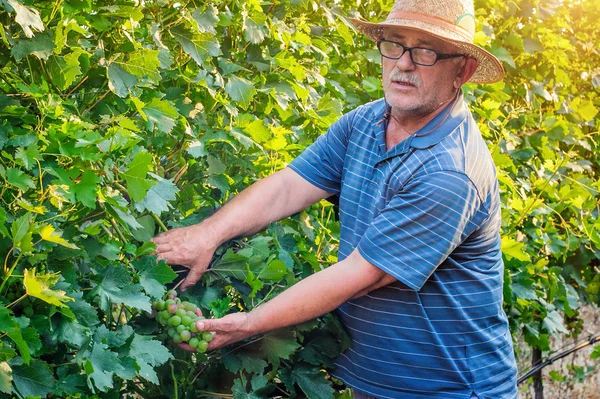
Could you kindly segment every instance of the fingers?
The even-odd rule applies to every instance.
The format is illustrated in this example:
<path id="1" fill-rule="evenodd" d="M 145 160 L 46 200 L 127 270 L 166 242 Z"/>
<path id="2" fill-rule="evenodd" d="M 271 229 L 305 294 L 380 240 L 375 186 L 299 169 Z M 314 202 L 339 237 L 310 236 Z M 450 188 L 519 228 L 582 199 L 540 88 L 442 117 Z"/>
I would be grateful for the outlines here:
<path id="1" fill-rule="evenodd" d="M 194 352 L 196 352 L 196 349 L 193 348 L 186 343 L 179 343 L 178 346 L 183 349 L 187 351 Z"/>
<path id="2" fill-rule="evenodd" d="M 192 267 L 189 272 L 181 286 L 181 291 L 185 291 L 190 287 L 194 286 L 200 279 L 204 273 L 204 269 L 197 267 Z"/>

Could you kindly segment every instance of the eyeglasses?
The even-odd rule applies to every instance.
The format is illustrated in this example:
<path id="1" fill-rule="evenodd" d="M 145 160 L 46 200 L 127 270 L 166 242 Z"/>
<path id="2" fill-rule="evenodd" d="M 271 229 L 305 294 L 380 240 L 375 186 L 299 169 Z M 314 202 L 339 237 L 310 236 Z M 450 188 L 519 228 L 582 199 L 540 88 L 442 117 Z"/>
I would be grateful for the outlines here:
<path id="1" fill-rule="evenodd" d="M 381 40 L 376 43 L 380 53 L 383 57 L 391 59 L 400 59 L 408 50 L 412 62 L 417 65 L 428 66 L 433 66 L 438 60 L 461 57 L 466 57 L 462 54 L 440 54 L 431 49 L 415 47 L 411 48 L 396 42 L 385 40 Z"/>

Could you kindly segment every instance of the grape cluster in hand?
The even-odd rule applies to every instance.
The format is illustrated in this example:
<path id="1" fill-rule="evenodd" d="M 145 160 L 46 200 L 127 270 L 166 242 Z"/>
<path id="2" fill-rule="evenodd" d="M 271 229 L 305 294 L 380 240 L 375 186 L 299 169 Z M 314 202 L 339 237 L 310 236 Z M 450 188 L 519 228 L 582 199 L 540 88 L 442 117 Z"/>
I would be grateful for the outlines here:
<path id="1" fill-rule="evenodd" d="M 171 337 L 174 342 L 178 344 L 183 342 L 187 344 L 198 352 L 202 353 L 206 351 L 208 344 L 213 338 L 211 332 L 201 332 L 196 329 L 196 325 L 197 321 L 204 320 L 201 311 L 196 305 L 178 298 L 176 291 L 172 290 L 167 292 L 167 300 L 156 302 L 154 305 L 156 312 L 155 318 L 159 324 L 167 329 L 167 334 Z"/>

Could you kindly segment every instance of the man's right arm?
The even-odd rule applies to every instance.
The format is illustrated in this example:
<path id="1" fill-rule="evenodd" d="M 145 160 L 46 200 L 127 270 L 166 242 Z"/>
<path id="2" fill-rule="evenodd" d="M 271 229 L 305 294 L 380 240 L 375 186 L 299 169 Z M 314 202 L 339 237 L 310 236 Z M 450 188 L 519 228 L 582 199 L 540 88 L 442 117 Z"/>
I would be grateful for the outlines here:
<path id="1" fill-rule="evenodd" d="M 170 264 L 179 264 L 189 268 L 189 272 L 181 287 L 184 290 L 195 284 L 206 270 L 214 252 L 219 245 L 235 237 L 253 234 L 266 228 L 270 223 L 287 217 L 330 195 L 327 191 L 321 189 L 310 183 L 290 168 L 286 168 L 255 183 L 240 193 L 213 215 L 199 224 L 183 228 L 174 229 L 159 235 L 151 240 L 157 245 L 156 255 Z"/>

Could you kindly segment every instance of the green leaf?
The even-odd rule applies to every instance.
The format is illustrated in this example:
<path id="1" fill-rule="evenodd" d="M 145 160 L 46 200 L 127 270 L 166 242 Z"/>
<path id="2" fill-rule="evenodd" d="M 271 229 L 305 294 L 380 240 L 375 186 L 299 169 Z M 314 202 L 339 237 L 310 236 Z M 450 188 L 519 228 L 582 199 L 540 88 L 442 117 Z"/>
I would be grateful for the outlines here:
<path id="1" fill-rule="evenodd" d="M 32 55 L 42 60 L 48 59 L 52 54 L 54 46 L 53 40 L 50 34 L 46 33 L 35 36 L 33 39 L 24 39 L 18 40 L 11 50 L 11 53 L 16 60 L 19 61 L 29 55 Z"/>
<path id="2" fill-rule="evenodd" d="M 15 18 L 15 22 L 19 24 L 25 33 L 26 37 L 31 38 L 34 36 L 34 31 L 40 32 L 44 31 L 44 26 L 39 14 L 39 13 L 36 9 L 23 5 L 17 0 L 5 0 L 13 9 L 16 14 Z"/>
<path id="3" fill-rule="evenodd" d="M 79 249 L 75 244 L 70 243 L 63 238 L 61 233 L 55 231 L 54 227 L 48 223 L 40 229 L 39 233 L 42 239 L 46 241 L 56 243 L 65 247 L 73 249 Z"/>
<path id="4" fill-rule="evenodd" d="M 525 246 L 524 243 L 518 242 L 512 238 L 506 237 L 502 237 L 502 246 L 501 244 L 502 253 L 506 256 L 527 262 L 531 260 L 529 255 L 523 251 Z"/>
<path id="5" fill-rule="evenodd" d="M 79 56 L 82 52 L 70 54 L 64 57 L 53 55 L 50 57 L 46 63 L 47 70 L 53 82 L 59 89 L 64 90 L 71 86 L 78 76 L 82 73 L 79 62 Z"/>
<path id="6" fill-rule="evenodd" d="M 12 380 L 13 382 L 12 369 L 5 360 L 0 363 L 0 391 L 8 394 L 12 394 Z"/>
<path id="7" fill-rule="evenodd" d="M 584 100 L 578 97 L 571 102 L 570 108 L 578 115 L 581 120 L 585 122 L 593 120 L 598 114 L 598 107 L 594 105 L 594 102 L 590 100 Z"/>
<path id="8" fill-rule="evenodd" d="M 239 373 L 242 369 L 250 373 L 262 373 L 268 365 L 266 361 L 262 359 L 259 353 L 246 348 L 240 348 L 242 349 L 226 354 L 222 360 L 225 368 L 235 374 Z"/>
<path id="9" fill-rule="evenodd" d="M 114 386 L 113 378 L 116 373 L 121 373 L 125 370 L 120 361 L 118 355 L 114 352 L 108 349 L 107 345 L 98 342 L 94 342 L 92 350 L 89 354 L 85 365 L 85 369 L 89 380 L 93 382 L 96 387 L 105 393 Z"/>
<path id="10" fill-rule="evenodd" d="M 282 359 L 287 359 L 300 348 L 293 331 L 286 329 L 278 330 L 264 336 L 263 340 L 261 342 L 261 351 L 275 367 L 279 367 L 280 361 Z"/>
<path id="11" fill-rule="evenodd" d="M 72 189 L 78 201 L 79 201 L 85 206 L 89 208 L 95 208 L 96 204 L 98 185 L 101 181 L 101 179 L 94 170 L 86 169 L 79 179 L 78 183 L 73 185 Z"/>
<path id="12" fill-rule="evenodd" d="M 201 66 L 208 57 L 221 55 L 221 51 L 218 42 L 212 34 L 208 33 L 202 33 L 196 34 L 184 26 L 179 25 L 171 29 L 171 33 L 177 41 L 181 44 L 184 51 L 193 58 L 196 63 Z"/>
<path id="13" fill-rule="evenodd" d="M 163 261 L 157 263 L 154 257 L 145 256 L 133 263 L 134 267 L 140 267 L 143 262 L 144 266 L 140 270 L 140 283 L 148 295 L 154 298 L 158 299 L 162 297 L 166 291 L 165 284 L 171 283 L 178 275 Z"/>
<path id="14" fill-rule="evenodd" d="M 225 87 L 225 92 L 230 96 L 233 101 L 238 102 L 243 109 L 248 109 L 250 102 L 256 93 L 256 90 L 251 82 L 243 78 L 235 76 L 229 78 L 227 83 Z"/>
<path id="15" fill-rule="evenodd" d="M 172 105 L 167 101 L 154 98 L 151 102 L 143 107 L 142 110 L 147 120 L 147 128 L 152 131 L 155 127 L 160 131 L 166 133 L 170 133 L 175 126 L 177 118 L 180 116 L 177 108 Z"/>
<path id="16" fill-rule="evenodd" d="M 22 162 L 18 162 L 28 170 L 31 170 L 34 166 L 38 166 L 36 161 L 42 161 L 42 156 L 39 151 L 37 144 L 34 143 L 25 148 L 21 147 L 20 146 L 17 150 L 14 157 Z"/>
<path id="17" fill-rule="evenodd" d="M 217 273 L 223 276 L 230 276 L 242 281 L 246 280 L 248 277 L 248 258 L 244 256 L 236 254 L 230 249 L 228 249 L 221 259 L 214 263 L 209 270 Z"/>
<path id="18" fill-rule="evenodd" d="M 24 362 L 29 363 L 31 359 L 30 351 L 28 345 L 24 340 L 21 333 L 21 327 L 12 315 L 12 311 L 6 308 L 4 305 L 0 304 L 0 331 L 5 332 L 9 338 L 11 338 L 15 343 Z"/>
<path id="19" fill-rule="evenodd" d="M 132 308 L 141 310 L 151 312 L 150 298 L 142 293 L 142 287 L 138 284 L 132 284 L 129 272 L 121 265 L 108 266 L 101 283 L 97 288 L 98 293 L 101 297 L 101 305 L 103 309 L 108 309 L 111 303 L 118 304 L 122 303 Z"/>
<path id="20" fill-rule="evenodd" d="M 151 187 L 142 201 L 135 204 L 135 208 L 140 212 L 147 210 L 160 216 L 163 212 L 167 212 L 171 208 L 170 201 L 174 201 L 179 190 L 176 185 L 172 183 L 172 179 L 164 179 L 157 175 L 151 174 L 158 182 L 158 183 Z"/>
<path id="21" fill-rule="evenodd" d="M 272 136 L 270 131 L 264 124 L 262 120 L 255 120 L 244 128 L 244 132 L 248 134 L 255 142 L 261 144 L 266 142 L 271 139 Z"/>
<path id="22" fill-rule="evenodd" d="M 215 29 L 216 24 L 219 20 L 218 14 L 218 10 L 212 5 L 208 4 L 206 10 L 201 13 L 199 9 L 196 10 L 192 13 L 192 17 L 197 24 L 198 29 L 200 32 L 207 33 L 214 35 L 217 33 Z"/>
<path id="23" fill-rule="evenodd" d="M 149 188 L 153 186 L 155 182 L 145 178 L 151 167 L 152 161 L 152 155 L 144 151 L 140 152 L 138 152 L 131 162 L 129 167 L 123 174 L 127 184 L 128 193 L 133 200 L 138 202 L 144 199 Z"/>
<path id="24" fill-rule="evenodd" d="M 109 89 L 118 96 L 122 98 L 126 98 L 130 94 L 135 94 L 134 89 L 138 82 L 138 78 L 124 70 L 124 69 L 115 63 L 110 63 L 107 68 L 108 84 Z"/>
<path id="25" fill-rule="evenodd" d="M 14 349 L 3 342 L 0 342 L 0 362 L 4 362 L 13 358 L 17 355 Z"/>
<path id="26" fill-rule="evenodd" d="M 491 53 L 496 56 L 499 60 L 504 62 L 509 65 L 513 68 L 517 68 L 516 67 L 515 63 L 511 55 L 506 48 L 499 46 L 493 46 L 490 50 Z"/>
<path id="27" fill-rule="evenodd" d="M 305 363 L 297 363 L 292 370 L 291 375 L 292 381 L 298 384 L 307 397 L 313 399 L 332 399 L 334 391 L 329 382 L 326 378 L 326 374 L 317 367 L 308 365 Z"/>
<path id="28" fill-rule="evenodd" d="M 243 21 L 243 27 L 244 35 L 247 41 L 254 44 L 258 44 L 264 41 L 267 34 L 268 30 L 264 23 L 265 22 L 265 18 L 264 14 L 256 14 L 251 17 L 245 15 Z"/>
<path id="29" fill-rule="evenodd" d="M 125 71 L 134 76 L 143 77 L 145 76 L 153 80 L 160 80 L 160 75 L 157 69 L 160 67 L 159 54 L 159 50 L 155 50 L 146 48 L 142 48 L 127 54 L 127 61 L 120 61 L 121 57 L 117 58 L 113 63 L 118 65 Z"/>
<path id="30" fill-rule="evenodd" d="M 287 273 L 287 269 L 285 263 L 280 260 L 275 259 L 260 270 L 258 277 L 258 279 L 263 280 L 277 282 L 281 280 Z"/>
<path id="31" fill-rule="evenodd" d="M 6 170 L 7 180 L 8 184 L 10 184 L 16 187 L 25 192 L 30 188 L 35 188 L 35 185 L 31 177 L 19 169 L 13 168 L 9 168 Z"/>
<path id="32" fill-rule="evenodd" d="M 21 216 L 13 221 L 11 225 L 11 232 L 13 240 L 13 245 L 19 248 L 21 241 L 25 238 L 31 227 L 31 224 L 29 218 L 29 214 L 26 213 Z"/>
<path id="33" fill-rule="evenodd" d="M 46 362 L 37 359 L 32 361 L 30 365 L 17 365 L 13 366 L 13 379 L 15 387 L 22 397 L 32 396 L 44 397 L 53 391 L 55 384 L 54 378 Z"/>
<path id="34" fill-rule="evenodd" d="M 563 318 L 560 313 L 556 310 L 552 310 L 547 314 L 542 323 L 545 329 L 551 334 L 555 334 L 559 333 L 568 334 L 568 331 L 564 325 Z"/>
<path id="35" fill-rule="evenodd" d="M 135 359 L 136 363 L 140 368 L 139 375 L 143 378 L 155 384 L 159 384 L 157 373 L 152 369 L 163 364 L 173 357 L 166 347 L 165 347 L 158 341 L 154 340 L 150 337 L 142 336 L 135 333 L 130 349 L 129 356 Z"/>
<path id="36" fill-rule="evenodd" d="M 262 397 L 257 395 L 253 393 L 248 393 L 246 389 L 245 384 L 241 379 L 235 379 L 233 385 L 232 389 L 233 397 L 235 399 L 261 399 Z"/>
<path id="37" fill-rule="evenodd" d="M 66 307 L 66 302 L 74 300 L 66 295 L 66 292 L 61 290 L 52 290 L 51 287 L 55 285 L 60 278 L 60 274 L 46 274 L 36 275 L 36 270 L 35 268 L 31 270 L 24 269 L 24 276 L 23 285 L 25 286 L 27 294 L 40 299 L 50 304 L 60 307 Z"/>

